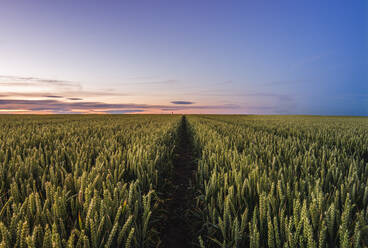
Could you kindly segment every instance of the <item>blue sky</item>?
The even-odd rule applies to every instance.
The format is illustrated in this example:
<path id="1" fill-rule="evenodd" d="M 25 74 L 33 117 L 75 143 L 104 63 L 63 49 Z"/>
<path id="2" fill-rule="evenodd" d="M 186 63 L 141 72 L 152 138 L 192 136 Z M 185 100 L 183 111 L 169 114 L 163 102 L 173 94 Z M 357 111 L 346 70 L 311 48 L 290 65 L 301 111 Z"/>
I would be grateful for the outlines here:
<path id="1" fill-rule="evenodd" d="M 42 1 L 12 1 L 4 0 L 0 9 L 0 113 L 166 113 L 171 112 L 184 113 L 305 114 L 340 115 L 368 115 L 368 4 L 366 0 L 348 1 Z"/>

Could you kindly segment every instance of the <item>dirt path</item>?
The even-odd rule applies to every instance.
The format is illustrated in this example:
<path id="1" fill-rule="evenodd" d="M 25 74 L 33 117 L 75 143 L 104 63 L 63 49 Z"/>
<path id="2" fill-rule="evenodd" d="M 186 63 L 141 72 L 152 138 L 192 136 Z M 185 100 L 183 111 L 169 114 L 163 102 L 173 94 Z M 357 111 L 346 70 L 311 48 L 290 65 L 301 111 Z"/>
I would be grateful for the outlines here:
<path id="1" fill-rule="evenodd" d="M 168 218 L 165 229 L 163 233 L 163 247 L 168 248 L 172 248 L 191 247 L 191 243 L 192 239 L 190 235 L 191 231 L 189 228 L 187 215 L 190 204 L 193 200 L 190 194 L 189 186 L 189 182 L 192 177 L 195 166 L 194 158 L 192 152 L 192 144 L 187 128 L 187 122 L 185 116 L 182 119 L 181 127 L 179 129 L 179 140 L 175 152 L 174 169 L 172 183 L 173 181 L 173 190 L 169 193 L 168 212 Z"/>

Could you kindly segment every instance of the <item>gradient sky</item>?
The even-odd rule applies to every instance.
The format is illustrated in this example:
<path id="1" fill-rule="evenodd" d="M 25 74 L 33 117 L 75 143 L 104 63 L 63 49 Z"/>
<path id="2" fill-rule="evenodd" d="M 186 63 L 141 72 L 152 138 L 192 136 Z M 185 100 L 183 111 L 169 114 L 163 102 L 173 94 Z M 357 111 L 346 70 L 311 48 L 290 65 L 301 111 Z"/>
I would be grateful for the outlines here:
<path id="1" fill-rule="evenodd" d="M 0 113 L 204 113 L 368 115 L 368 0 L 345 1 L 147 1 L 80 1 L 2 0 L 0 10 Z"/>

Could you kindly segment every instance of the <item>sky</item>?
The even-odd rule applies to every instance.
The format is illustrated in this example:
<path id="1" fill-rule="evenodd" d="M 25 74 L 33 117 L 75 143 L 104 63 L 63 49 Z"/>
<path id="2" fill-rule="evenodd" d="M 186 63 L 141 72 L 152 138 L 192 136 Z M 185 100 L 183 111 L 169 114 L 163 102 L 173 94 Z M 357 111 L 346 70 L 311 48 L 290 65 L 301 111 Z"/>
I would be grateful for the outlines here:
<path id="1" fill-rule="evenodd" d="M 344 1 L 340 0 L 276 1 L 148 1 L 92 1 L 2 0 L 0 11 L 0 113 L 62 114 L 67 113 L 108 113 L 113 114 L 138 113 L 267 114 L 356 115 L 368 115 L 368 0 Z"/>

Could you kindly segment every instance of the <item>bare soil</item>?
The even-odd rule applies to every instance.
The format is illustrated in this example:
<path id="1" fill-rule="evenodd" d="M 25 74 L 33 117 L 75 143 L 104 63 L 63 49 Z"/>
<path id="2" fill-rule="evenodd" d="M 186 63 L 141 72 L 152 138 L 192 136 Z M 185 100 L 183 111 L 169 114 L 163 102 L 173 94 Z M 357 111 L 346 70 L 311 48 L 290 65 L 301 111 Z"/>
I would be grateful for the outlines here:
<path id="1" fill-rule="evenodd" d="M 162 247 L 171 248 L 192 247 L 192 240 L 190 226 L 188 222 L 189 210 L 193 201 L 193 196 L 189 188 L 191 179 L 192 179 L 195 167 L 195 159 L 193 155 L 193 150 L 191 138 L 188 132 L 187 122 L 185 116 L 183 116 L 181 124 L 178 131 L 178 142 L 175 151 L 175 155 L 172 179 L 172 190 L 168 194 L 168 215 L 162 239 L 163 245 Z"/>

